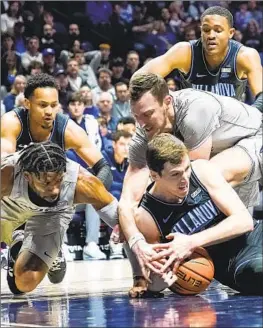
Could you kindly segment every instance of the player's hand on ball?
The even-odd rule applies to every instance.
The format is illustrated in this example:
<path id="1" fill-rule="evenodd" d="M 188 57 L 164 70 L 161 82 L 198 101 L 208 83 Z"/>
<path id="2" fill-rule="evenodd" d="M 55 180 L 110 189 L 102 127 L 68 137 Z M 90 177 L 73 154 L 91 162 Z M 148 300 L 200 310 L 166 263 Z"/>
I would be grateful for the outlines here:
<path id="1" fill-rule="evenodd" d="M 153 249 L 157 251 L 157 254 L 152 256 L 151 262 L 152 261 L 156 263 L 157 260 L 160 264 L 160 259 L 167 259 L 161 266 L 157 271 L 155 270 L 156 273 L 163 274 L 173 263 L 174 273 L 176 271 L 182 261 L 183 260 L 191 255 L 195 247 L 194 247 L 191 236 L 186 235 L 179 233 L 170 233 L 166 238 L 173 241 L 163 244 L 157 244 L 153 245 Z"/>
<path id="2" fill-rule="evenodd" d="M 149 278 L 150 272 L 149 268 L 153 271 L 156 269 L 154 267 L 155 263 L 151 261 L 153 256 L 157 255 L 156 251 L 152 250 L 154 245 L 149 244 L 144 240 L 139 240 L 132 248 L 133 252 L 135 253 L 141 268 L 144 277 L 148 282 L 152 282 Z"/>

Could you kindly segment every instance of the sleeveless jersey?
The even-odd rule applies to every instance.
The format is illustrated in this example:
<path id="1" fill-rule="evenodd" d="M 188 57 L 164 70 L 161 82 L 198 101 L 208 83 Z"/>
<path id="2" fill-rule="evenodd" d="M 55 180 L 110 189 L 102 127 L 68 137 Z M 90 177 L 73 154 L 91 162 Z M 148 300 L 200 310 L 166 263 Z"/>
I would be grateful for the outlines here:
<path id="1" fill-rule="evenodd" d="M 27 221 L 27 227 L 32 232 L 43 235 L 58 231 L 61 227 L 67 227 L 75 211 L 74 200 L 75 190 L 78 178 L 79 170 L 80 165 L 68 159 L 65 173 L 61 185 L 61 189 L 58 201 L 53 206 L 38 206 L 30 200 L 28 192 L 28 182 L 20 170 L 20 166 L 16 164 L 18 157 L 18 153 L 14 153 L 14 154 L 7 156 L 3 161 L 1 165 L 14 165 L 14 178 L 13 187 L 10 195 L 2 198 L 1 203 L 1 218 L 9 221 L 13 221 L 23 223 Z"/>
<path id="2" fill-rule="evenodd" d="M 206 229 L 218 223 L 226 217 L 217 207 L 212 200 L 208 192 L 199 180 L 193 170 L 190 177 L 189 192 L 181 204 L 177 204 L 169 203 L 159 200 L 149 193 L 150 190 L 154 183 L 147 187 L 147 191 L 144 195 L 139 205 L 145 209 L 153 218 L 163 238 L 170 233 L 174 233 L 177 232 L 189 235 Z"/>
<path id="3" fill-rule="evenodd" d="M 20 134 L 17 139 L 17 150 L 22 146 L 27 145 L 34 141 L 30 133 L 29 126 L 29 120 L 28 111 L 23 108 L 15 108 L 14 110 L 21 124 L 21 130 Z M 64 136 L 65 130 L 66 127 L 69 119 L 69 117 L 60 113 L 58 113 L 55 118 L 52 131 L 50 135 L 49 140 L 57 144 L 64 150 L 65 150 Z"/>
<path id="4" fill-rule="evenodd" d="M 247 79 L 242 80 L 238 78 L 236 67 L 238 50 L 244 45 L 231 39 L 229 42 L 229 47 L 227 55 L 216 71 L 210 71 L 207 64 L 204 53 L 201 39 L 197 40 L 190 41 L 192 54 L 191 68 L 188 74 L 178 71 L 181 81 L 182 88 L 194 88 L 200 90 L 209 91 L 216 94 L 235 98 L 241 100 L 246 87 Z"/>

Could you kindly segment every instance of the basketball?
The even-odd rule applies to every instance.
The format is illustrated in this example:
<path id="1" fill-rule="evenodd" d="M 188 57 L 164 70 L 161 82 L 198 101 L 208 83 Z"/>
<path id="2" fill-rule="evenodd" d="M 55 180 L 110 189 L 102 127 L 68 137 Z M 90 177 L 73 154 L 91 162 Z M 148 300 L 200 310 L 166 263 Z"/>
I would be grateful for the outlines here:
<path id="1" fill-rule="evenodd" d="M 193 295 L 198 294 L 202 292 L 207 289 L 212 280 L 214 276 L 214 266 L 212 260 L 207 252 L 204 248 L 198 247 L 194 251 L 189 258 L 185 259 L 181 264 L 176 272 L 178 279 L 170 288 L 170 290 L 176 293 L 183 295 Z"/>

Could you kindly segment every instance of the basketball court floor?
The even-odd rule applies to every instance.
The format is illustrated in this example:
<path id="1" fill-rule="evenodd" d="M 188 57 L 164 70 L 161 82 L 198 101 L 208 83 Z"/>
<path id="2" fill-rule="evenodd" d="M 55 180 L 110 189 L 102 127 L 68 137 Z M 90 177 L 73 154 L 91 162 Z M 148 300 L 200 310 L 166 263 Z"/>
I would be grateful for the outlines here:
<path id="1" fill-rule="evenodd" d="M 207 291 L 198 296 L 179 296 L 167 291 L 161 298 L 136 299 L 130 300 L 127 295 L 128 290 L 132 283 L 130 266 L 127 259 L 123 260 L 101 261 L 82 261 L 68 262 L 68 271 L 62 284 L 52 285 L 46 278 L 35 291 L 24 296 L 15 297 L 9 292 L 6 281 L 6 271 L 1 269 L 1 327 L 8 327 L 263 327 L 262 311 L 263 298 L 254 296 L 243 296 L 227 288 L 220 288 L 218 284 L 212 283 Z"/>

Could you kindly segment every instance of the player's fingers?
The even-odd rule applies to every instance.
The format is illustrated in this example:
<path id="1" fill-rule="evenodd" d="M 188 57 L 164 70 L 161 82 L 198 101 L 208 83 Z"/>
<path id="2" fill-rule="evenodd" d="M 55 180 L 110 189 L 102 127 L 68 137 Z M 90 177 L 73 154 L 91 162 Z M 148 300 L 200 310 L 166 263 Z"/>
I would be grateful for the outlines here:
<path id="1" fill-rule="evenodd" d="M 167 243 L 163 244 L 154 244 L 152 247 L 153 251 L 154 250 L 166 249 L 169 248 L 169 244 Z"/>
<path id="2" fill-rule="evenodd" d="M 149 278 L 150 276 L 150 271 L 147 267 L 143 265 L 143 267 L 141 267 L 142 271 L 142 273 L 144 277 L 148 283 L 152 283 L 151 279 Z"/>
<path id="3" fill-rule="evenodd" d="M 165 272 L 172 264 L 176 258 L 176 257 L 175 255 L 171 255 L 167 260 L 166 262 L 162 267 L 161 272 Z"/>
<path id="4" fill-rule="evenodd" d="M 173 272 L 176 273 L 178 269 L 181 262 L 181 260 L 178 260 L 174 262 L 173 268 Z"/>
<path id="5" fill-rule="evenodd" d="M 169 249 L 161 251 L 160 252 L 155 255 L 154 254 L 151 258 L 151 261 L 159 261 L 161 259 L 165 259 L 166 257 L 171 255 L 172 251 L 172 249 Z"/>
<path id="6" fill-rule="evenodd" d="M 155 266 L 150 263 L 146 263 L 147 268 L 154 272 L 155 273 L 160 275 L 160 269 L 156 268 Z"/>

